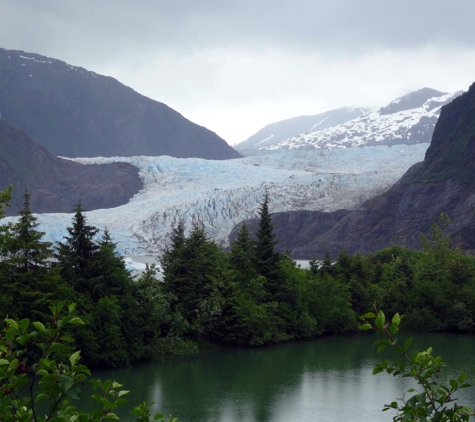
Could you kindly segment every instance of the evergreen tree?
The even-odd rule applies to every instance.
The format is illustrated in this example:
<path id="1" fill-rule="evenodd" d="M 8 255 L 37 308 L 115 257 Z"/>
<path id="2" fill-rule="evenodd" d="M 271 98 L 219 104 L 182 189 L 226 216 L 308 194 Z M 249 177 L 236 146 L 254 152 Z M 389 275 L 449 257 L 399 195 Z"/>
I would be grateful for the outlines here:
<path id="1" fill-rule="evenodd" d="M 13 187 L 11 184 L 9 187 L 5 189 L 0 191 L 0 219 L 4 218 L 5 216 L 5 206 L 9 206 L 9 201 L 11 200 L 12 196 L 12 191 Z"/>
<path id="2" fill-rule="evenodd" d="M 58 244 L 55 256 L 58 259 L 62 277 L 73 286 L 76 291 L 80 293 L 87 293 L 93 290 L 91 284 L 96 272 L 93 264 L 97 262 L 97 254 L 99 250 L 99 246 L 94 239 L 99 230 L 96 227 L 86 224 L 86 219 L 85 212 L 79 201 L 75 209 L 75 213 L 72 220 L 72 226 L 67 228 L 69 235 L 64 237 L 65 242 Z"/>
<path id="3" fill-rule="evenodd" d="M 23 207 L 18 222 L 12 225 L 4 239 L 3 248 L 3 255 L 6 259 L 2 263 L 3 276 L 2 293 L 3 301 L 7 297 L 13 298 L 14 307 L 10 306 L 7 313 L 12 316 L 21 318 L 28 317 L 43 319 L 48 315 L 48 308 L 55 301 L 63 299 L 66 294 L 66 290 L 57 269 L 51 267 L 51 259 L 53 252 L 51 243 L 42 241 L 44 233 L 37 230 L 38 224 L 30 209 L 30 196 L 25 190 Z"/>
<path id="4" fill-rule="evenodd" d="M 257 232 L 257 239 L 255 249 L 255 264 L 258 274 L 266 278 L 267 282 L 266 287 L 272 298 L 279 292 L 279 285 L 282 279 L 282 274 L 279 268 L 280 255 L 275 250 L 276 241 L 271 217 L 268 206 L 269 202 L 268 192 L 266 191 L 259 213 L 259 224 Z"/>
<path id="5" fill-rule="evenodd" d="M 236 280 L 238 282 L 243 286 L 252 278 L 256 277 L 257 275 L 254 264 L 256 260 L 255 251 L 255 241 L 251 238 L 250 233 L 245 223 L 244 222 L 236 238 L 232 244 L 229 255 L 229 261 L 231 266 L 235 271 L 237 275 Z"/>
<path id="6" fill-rule="evenodd" d="M 226 257 L 216 244 L 207 238 L 203 225 L 194 225 L 188 238 L 185 238 L 181 226 L 176 230 L 172 239 L 172 246 L 164 255 L 162 262 L 164 277 L 164 290 L 175 298 L 172 307 L 173 311 L 182 315 L 190 325 L 192 330 L 198 338 L 203 338 L 208 330 L 220 317 L 224 301 L 223 297 L 230 274 Z"/>
<path id="7" fill-rule="evenodd" d="M 112 240 L 108 230 L 106 228 L 98 245 L 100 247 L 92 259 L 95 263 L 93 276 L 94 284 L 90 286 L 92 287 L 91 295 L 94 301 L 98 301 L 102 297 L 115 295 L 122 296 L 130 291 L 132 280 L 128 271 L 122 258 L 117 255 L 116 250 L 116 244 Z"/>

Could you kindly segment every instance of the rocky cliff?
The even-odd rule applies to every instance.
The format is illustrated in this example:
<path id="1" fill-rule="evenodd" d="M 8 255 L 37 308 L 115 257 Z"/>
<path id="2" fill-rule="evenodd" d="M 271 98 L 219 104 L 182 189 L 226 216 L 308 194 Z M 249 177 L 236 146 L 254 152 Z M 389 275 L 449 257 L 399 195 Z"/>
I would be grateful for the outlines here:
<path id="1" fill-rule="evenodd" d="M 166 155 L 183 158 L 190 157 L 213 159 L 224 159 L 241 157 L 238 153 L 213 132 L 188 120 L 166 105 L 143 96 L 112 78 L 100 75 L 55 59 L 20 51 L 0 49 L 0 114 L 15 126 L 24 130 L 34 139 L 56 155 L 69 157 L 122 156 L 145 155 L 153 156 Z"/>
<path id="2" fill-rule="evenodd" d="M 126 203 L 144 186 L 138 175 L 138 169 L 130 164 L 118 163 L 87 166 L 67 160 L 56 157 L 50 153 L 41 145 L 33 140 L 23 131 L 16 128 L 3 119 L 0 119 L 0 189 L 4 189 L 12 183 L 14 187 L 12 206 L 7 208 L 7 215 L 16 215 L 18 211 L 22 209 L 22 194 L 26 188 L 31 196 L 31 208 L 34 213 L 53 212 L 71 212 L 80 199 L 85 210 L 116 207 Z"/>

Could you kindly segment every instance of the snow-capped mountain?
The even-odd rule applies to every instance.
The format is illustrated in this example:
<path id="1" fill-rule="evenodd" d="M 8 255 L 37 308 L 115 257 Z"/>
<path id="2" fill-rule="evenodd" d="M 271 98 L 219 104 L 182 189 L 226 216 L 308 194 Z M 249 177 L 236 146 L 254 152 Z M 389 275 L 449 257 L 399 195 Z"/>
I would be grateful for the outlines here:
<path id="1" fill-rule="evenodd" d="M 388 189 L 413 163 L 423 160 L 428 144 L 411 146 L 402 145 L 390 148 L 385 146 L 334 150 L 298 151 L 270 153 L 234 160 L 218 161 L 198 159 L 179 159 L 166 156 L 154 157 L 134 157 L 86 158 L 73 160 L 86 164 L 120 162 L 127 162 L 139 168 L 139 174 L 145 187 L 125 205 L 111 209 L 104 209 L 87 212 L 88 223 L 101 229 L 108 228 L 121 253 L 125 255 L 158 255 L 168 246 L 173 229 L 182 221 L 187 232 L 194 223 L 202 222 L 211 237 L 225 247 L 232 228 L 240 221 L 256 216 L 267 187 L 271 200 L 270 211 L 311 210 L 332 211 L 343 208 L 353 209 L 366 200 Z M 54 242 L 61 241 L 71 223 L 72 214 L 39 214 L 38 219 L 41 230 L 47 233 L 46 240 Z M 11 216 L 5 221 L 14 221 Z"/>
<path id="2" fill-rule="evenodd" d="M 244 153 L 248 150 L 257 150 L 263 147 L 275 144 L 289 138 L 303 133 L 320 131 L 332 127 L 339 125 L 367 113 L 371 109 L 356 107 L 345 107 L 314 115 L 308 115 L 295 117 L 269 124 L 250 137 L 246 140 L 234 146 L 235 149 Z"/>
<path id="3" fill-rule="evenodd" d="M 388 145 L 429 143 L 442 106 L 461 94 L 462 90 L 452 94 L 444 93 L 428 88 L 423 88 L 392 101 L 389 105 L 339 125 L 323 130 L 310 132 L 289 138 L 283 141 L 260 147 L 259 150 L 280 150 L 334 148 L 345 148 L 380 145 Z"/>

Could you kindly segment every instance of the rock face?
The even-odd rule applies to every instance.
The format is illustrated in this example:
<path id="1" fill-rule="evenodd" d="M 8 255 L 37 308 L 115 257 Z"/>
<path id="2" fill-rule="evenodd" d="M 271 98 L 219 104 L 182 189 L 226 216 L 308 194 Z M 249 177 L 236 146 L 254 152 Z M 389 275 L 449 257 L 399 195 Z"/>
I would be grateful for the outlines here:
<path id="1" fill-rule="evenodd" d="M 146 155 L 152 156 L 167 155 L 183 158 L 192 157 L 212 159 L 224 159 L 241 157 L 223 139 L 207 129 L 193 123 L 166 105 L 141 95 L 110 77 L 102 76 L 79 67 L 71 66 L 64 62 L 26 52 L 0 49 L 0 112 L 2 117 L 23 130 L 55 155 L 70 157 L 121 156 Z"/>
<path id="2" fill-rule="evenodd" d="M 138 174 L 138 169 L 130 164 L 120 163 L 86 166 L 56 157 L 47 151 L 43 146 L 29 138 L 26 133 L 14 127 L 4 120 L 0 118 L 0 189 L 4 189 L 13 183 L 14 188 L 12 206 L 6 209 L 8 215 L 16 215 L 22 208 L 22 194 L 26 188 L 31 196 L 31 210 L 36 213 L 53 212 L 71 212 L 80 199 L 85 210 L 116 207 L 125 204 L 144 186 Z"/>
<path id="3" fill-rule="evenodd" d="M 444 93 L 428 88 L 423 89 L 410 93 L 393 101 L 387 106 L 353 119 L 345 123 L 318 131 L 314 131 L 289 138 L 280 142 L 266 145 L 259 148 L 263 150 L 282 150 L 334 148 L 345 148 L 382 145 L 393 145 L 404 144 L 411 145 L 421 143 L 429 143 L 442 106 L 461 94 L 461 92 L 450 94 Z"/>
<path id="4" fill-rule="evenodd" d="M 316 115 L 311 115 L 295 117 L 270 124 L 266 126 L 250 137 L 246 140 L 234 146 L 235 149 L 244 153 L 247 150 L 258 150 L 264 147 L 275 144 L 286 139 L 305 133 L 320 131 L 343 124 L 366 113 L 371 109 L 355 107 L 345 107 L 338 109 L 329 111 Z"/>
<path id="5" fill-rule="evenodd" d="M 321 257 L 327 252 L 336 257 L 343 248 L 350 254 L 358 253 L 367 254 L 396 243 L 415 250 L 421 247 L 419 237 L 421 232 L 427 234 L 431 225 L 438 220 L 441 212 L 446 212 L 452 221 L 447 230 L 455 246 L 469 251 L 475 248 L 475 85 L 474 83 L 467 92 L 443 107 L 433 135 L 432 142 L 426 153 L 425 160 L 411 167 L 401 179 L 385 193 L 365 202 L 357 209 L 341 219 L 329 230 L 315 238 L 305 246 L 298 242 L 287 245 L 296 257 L 309 258 L 315 255 Z M 291 226 L 288 232 L 293 233 L 296 239 L 300 239 L 306 228 L 297 231 L 289 224 L 295 216 L 285 213 L 288 217 L 275 220 L 276 232 Z"/>

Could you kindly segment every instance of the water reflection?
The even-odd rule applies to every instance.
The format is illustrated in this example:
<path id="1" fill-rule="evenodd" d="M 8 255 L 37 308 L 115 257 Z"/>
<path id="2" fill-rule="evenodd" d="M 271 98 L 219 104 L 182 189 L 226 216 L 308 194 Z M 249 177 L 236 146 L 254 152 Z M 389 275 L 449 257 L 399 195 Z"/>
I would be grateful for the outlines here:
<path id="1" fill-rule="evenodd" d="M 379 357 L 372 346 L 375 338 L 370 335 L 359 335 L 350 337 L 331 337 L 305 342 L 258 349 L 244 349 L 212 352 L 190 356 L 177 356 L 167 357 L 162 361 L 138 365 L 124 370 L 95 373 L 102 378 L 112 377 L 118 380 L 134 393 L 130 402 L 154 401 L 153 410 L 175 415 L 183 422 L 238 422 L 277 422 L 293 420 L 310 421 L 391 421 L 393 415 L 388 412 L 381 413 L 382 405 L 392 401 L 410 387 L 408 381 L 382 374 L 371 376 L 372 368 Z M 474 373 L 475 341 L 472 336 L 418 335 L 416 347 L 420 349 L 433 345 L 436 352 L 443 355 L 446 361 L 451 364 L 455 373 L 463 369 Z M 474 406 L 475 400 L 469 389 L 463 400 Z"/>

